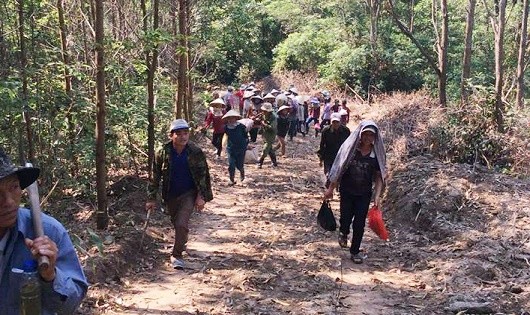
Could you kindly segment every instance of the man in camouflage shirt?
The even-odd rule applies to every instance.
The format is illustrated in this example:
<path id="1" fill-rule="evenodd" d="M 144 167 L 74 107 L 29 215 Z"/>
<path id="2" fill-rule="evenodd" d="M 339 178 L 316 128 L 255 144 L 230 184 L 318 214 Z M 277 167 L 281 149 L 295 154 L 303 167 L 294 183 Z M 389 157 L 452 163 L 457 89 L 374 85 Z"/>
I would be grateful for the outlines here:
<path id="1" fill-rule="evenodd" d="M 158 194 L 161 190 L 162 201 L 167 207 L 173 225 L 175 229 L 175 239 L 170 262 L 174 269 L 184 269 L 183 253 L 185 250 L 189 232 L 189 220 L 194 208 L 200 211 L 204 208 L 205 203 L 213 199 L 209 170 L 205 155 L 201 149 L 189 140 L 189 125 L 184 119 L 177 119 L 171 123 L 169 133 L 170 141 L 157 151 L 153 165 L 153 175 L 148 187 L 148 199 L 145 210 L 150 211 L 156 208 Z"/>

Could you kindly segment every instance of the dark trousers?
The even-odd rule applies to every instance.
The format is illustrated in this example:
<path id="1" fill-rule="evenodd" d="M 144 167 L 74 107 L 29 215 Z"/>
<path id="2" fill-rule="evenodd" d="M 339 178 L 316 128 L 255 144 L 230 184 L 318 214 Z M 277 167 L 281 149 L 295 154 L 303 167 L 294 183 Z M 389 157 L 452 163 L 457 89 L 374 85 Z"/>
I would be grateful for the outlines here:
<path id="1" fill-rule="evenodd" d="M 228 159 L 229 165 L 228 167 L 230 179 L 233 180 L 235 175 L 235 171 L 236 167 L 240 172 L 240 176 L 242 180 L 243 179 L 245 175 L 244 170 L 244 163 L 246 150 L 241 152 L 231 153 L 230 151 L 228 154 Z"/>
<path id="2" fill-rule="evenodd" d="M 360 245 L 363 237 L 366 219 L 369 206 L 371 199 L 371 194 L 357 196 L 350 193 L 342 192 L 341 190 L 340 197 L 340 232 L 344 235 L 348 235 L 350 231 L 350 225 L 352 225 L 352 238 L 351 242 L 350 253 L 354 255 L 359 253 Z"/>
<path id="3" fill-rule="evenodd" d="M 250 141 L 255 143 L 257 141 L 258 131 L 259 133 L 259 128 L 252 128 L 249 132 L 250 137 Z"/>
<path id="4" fill-rule="evenodd" d="M 294 120 L 290 120 L 289 128 L 288 133 L 290 140 L 292 140 L 295 135 L 296 137 L 298 125 L 298 119 L 292 119 Z"/>
<path id="5" fill-rule="evenodd" d="M 175 236 L 172 257 L 181 258 L 183 253 L 186 249 L 186 244 L 188 240 L 189 228 L 189 221 L 192 213 L 195 207 L 195 203 L 197 195 L 197 191 L 191 190 L 177 197 L 171 198 L 167 201 L 167 205 L 172 224 L 175 230 Z"/>
<path id="6" fill-rule="evenodd" d="M 220 156 L 222 151 L 222 139 L 224 135 L 224 133 L 214 133 L 212 137 L 212 143 L 217 150 L 217 155 Z"/>

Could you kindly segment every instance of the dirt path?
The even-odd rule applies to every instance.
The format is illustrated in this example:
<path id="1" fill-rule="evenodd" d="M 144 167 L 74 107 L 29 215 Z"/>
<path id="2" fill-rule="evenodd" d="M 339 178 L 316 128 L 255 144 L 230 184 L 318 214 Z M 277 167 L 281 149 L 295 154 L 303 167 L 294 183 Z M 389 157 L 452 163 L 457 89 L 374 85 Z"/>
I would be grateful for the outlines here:
<path id="1" fill-rule="evenodd" d="M 363 243 L 364 250 L 368 257 L 363 265 L 355 265 L 350 261 L 348 251 L 338 247 L 335 233 L 325 232 L 318 227 L 315 219 L 322 192 L 322 178 L 315 152 L 320 138 L 308 137 L 296 137 L 293 142 L 288 142 L 288 157 L 280 159 L 280 166 L 276 169 L 266 163 L 262 170 L 253 165 L 246 165 L 248 182 L 228 188 L 224 160 L 217 160 L 208 152 L 214 187 L 215 200 L 207 205 L 204 211 L 193 216 L 187 257 L 188 269 L 181 271 L 172 270 L 168 260 L 172 242 L 172 232 L 164 215 L 157 212 L 148 231 L 147 245 L 154 254 L 145 257 L 129 274 L 117 280 L 123 287 L 116 293 L 111 293 L 98 303 L 102 313 L 111 314 L 401 314 L 412 313 L 419 297 L 403 297 L 409 295 L 407 289 L 416 286 L 415 276 L 400 269 L 400 264 L 391 258 L 392 242 L 384 243 L 367 229 Z M 336 210 L 339 204 L 335 200 L 331 206 Z"/>

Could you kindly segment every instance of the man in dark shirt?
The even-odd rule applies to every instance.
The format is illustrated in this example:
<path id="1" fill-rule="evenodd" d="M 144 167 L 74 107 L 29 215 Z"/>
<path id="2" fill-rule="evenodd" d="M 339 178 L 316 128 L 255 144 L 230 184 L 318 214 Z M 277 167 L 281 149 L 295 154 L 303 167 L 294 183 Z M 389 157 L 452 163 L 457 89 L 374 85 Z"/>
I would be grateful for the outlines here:
<path id="1" fill-rule="evenodd" d="M 178 269 L 184 269 L 183 251 L 185 251 L 189 230 L 189 219 L 195 207 L 199 211 L 204 208 L 205 203 L 213 199 L 210 176 L 205 154 L 199 147 L 189 141 L 189 124 L 183 119 L 177 119 L 171 123 L 169 133 L 170 141 L 158 150 L 153 165 L 153 174 L 152 179 L 148 186 L 148 200 L 146 204 L 146 211 L 152 211 L 156 206 L 160 183 L 162 183 L 161 193 L 163 202 L 167 205 L 168 211 L 175 230 L 175 238 L 171 261 L 173 268 Z"/>
<path id="2" fill-rule="evenodd" d="M 338 151 L 343 142 L 347 139 L 350 134 L 349 128 L 345 126 L 340 123 L 341 119 L 340 114 L 334 112 L 331 116 L 331 125 L 325 127 L 322 131 L 322 133 L 319 150 L 318 149 L 317 154 L 320 160 L 320 166 L 324 165 L 324 173 L 327 175 L 334 161 Z M 326 183 L 326 187 L 327 187 L 329 183 Z"/>

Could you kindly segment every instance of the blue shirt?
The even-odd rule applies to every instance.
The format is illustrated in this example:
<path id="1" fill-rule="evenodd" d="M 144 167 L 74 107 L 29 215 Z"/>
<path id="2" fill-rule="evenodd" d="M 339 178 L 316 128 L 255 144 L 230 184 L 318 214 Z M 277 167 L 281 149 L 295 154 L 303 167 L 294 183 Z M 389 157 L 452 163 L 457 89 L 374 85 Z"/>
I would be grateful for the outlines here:
<path id="1" fill-rule="evenodd" d="M 238 124 L 233 128 L 228 127 L 230 126 L 225 126 L 225 132 L 227 136 L 227 145 L 226 149 L 229 154 L 243 154 L 246 152 L 248 144 L 248 134 L 244 125 L 240 123 L 236 123 Z"/>
<path id="2" fill-rule="evenodd" d="M 187 146 L 179 155 L 173 146 L 171 147 L 170 158 L 170 180 L 169 197 L 176 197 L 196 188 L 190 169 L 188 161 L 188 153 Z"/>
<path id="3" fill-rule="evenodd" d="M 42 308 L 42 314 L 46 315 L 58 313 L 65 314 L 73 314 L 81 302 L 87 292 L 88 284 L 69 236 L 65 228 L 55 219 L 43 213 L 42 218 L 44 233 L 57 244 L 58 250 L 56 265 L 56 276 L 54 280 L 48 283 L 41 280 Z M 33 258 L 24 242 L 24 238 L 35 239 L 30 211 L 24 208 L 19 208 L 17 224 L 11 229 L 5 250 L 3 262 L 0 266 L 0 315 L 19 315 L 19 288 L 21 279 L 20 275 L 12 272 L 13 267 L 22 269 L 24 261 Z"/>

